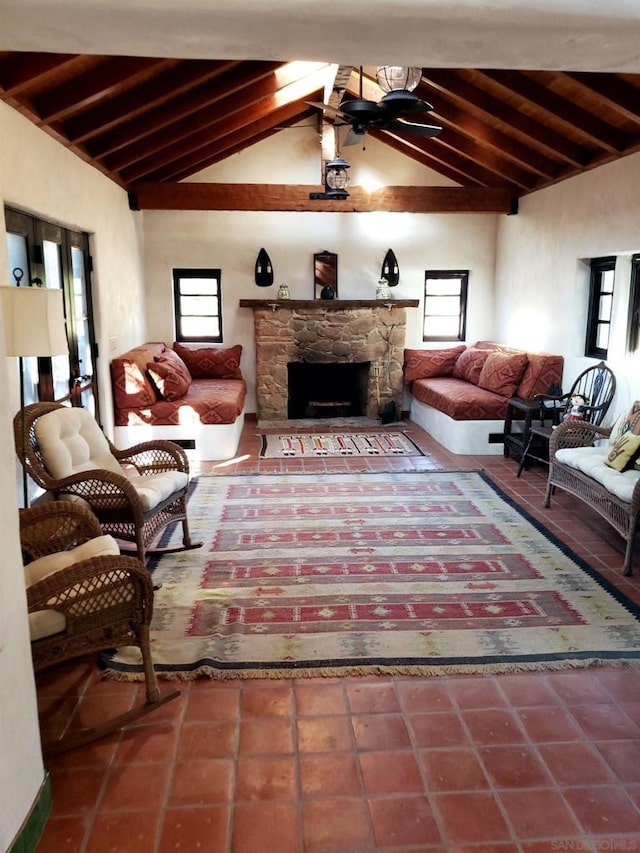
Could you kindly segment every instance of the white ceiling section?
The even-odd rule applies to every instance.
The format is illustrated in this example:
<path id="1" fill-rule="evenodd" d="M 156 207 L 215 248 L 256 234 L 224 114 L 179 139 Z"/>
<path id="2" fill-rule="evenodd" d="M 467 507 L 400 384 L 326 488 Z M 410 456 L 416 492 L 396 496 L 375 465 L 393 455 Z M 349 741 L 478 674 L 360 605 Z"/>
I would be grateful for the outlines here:
<path id="1" fill-rule="evenodd" d="M 0 50 L 103 54 L 158 57 L 279 60 L 298 59 L 331 61 L 357 65 L 399 63 L 430 67 L 455 67 L 640 72 L 640 0 L 450 0 L 255 0 L 0 0 Z"/>

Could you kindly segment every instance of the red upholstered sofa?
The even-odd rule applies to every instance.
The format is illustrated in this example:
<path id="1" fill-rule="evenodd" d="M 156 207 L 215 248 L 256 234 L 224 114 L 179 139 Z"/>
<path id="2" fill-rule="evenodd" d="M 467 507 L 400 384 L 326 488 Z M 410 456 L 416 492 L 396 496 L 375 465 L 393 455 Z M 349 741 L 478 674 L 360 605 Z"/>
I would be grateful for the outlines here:
<path id="1" fill-rule="evenodd" d="M 114 443 L 120 447 L 130 446 L 151 437 L 175 440 L 188 449 L 194 449 L 200 458 L 214 460 L 231 458 L 235 453 L 243 427 L 246 386 L 240 367 L 242 348 L 239 344 L 231 347 L 193 346 L 175 343 L 170 348 L 163 342 L 149 342 L 128 351 L 112 360 L 110 365 L 114 404 Z"/>
<path id="2" fill-rule="evenodd" d="M 452 452 L 470 454 L 499 454 L 503 449 L 501 440 L 508 401 L 511 397 L 529 398 L 547 391 L 552 383 L 562 384 L 564 361 L 563 356 L 517 350 L 492 341 L 480 341 L 473 345 L 430 350 L 405 350 L 404 367 L 404 381 L 411 396 L 410 417 Z"/>

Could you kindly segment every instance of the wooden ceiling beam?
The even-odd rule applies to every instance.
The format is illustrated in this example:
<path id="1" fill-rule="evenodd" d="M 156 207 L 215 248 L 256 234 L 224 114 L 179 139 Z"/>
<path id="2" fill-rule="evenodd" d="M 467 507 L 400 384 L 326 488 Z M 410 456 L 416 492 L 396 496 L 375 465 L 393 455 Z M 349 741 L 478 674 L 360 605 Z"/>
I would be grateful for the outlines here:
<path id="1" fill-rule="evenodd" d="M 35 84 L 40 85 L 51 77 L 57 77 L 63 68 L 69 68 L 78 62 L 78 56 L 74 54 L 64 54 L 22 53 L 10 52 L 3 54 L 0 60 L 0 87 L 8 96 L 15 96 L 27 90 Z"/>
<path id="2" fill-rule="evenodd" d="M 175 60 L 128 57 L 116 57 L 107 61 L 77 77 L 62 84 L 33 100 L 34 108 L 40 118 L 40 125 L 49 124 L 79 112 L 102 98 L 113 97 L 162 68 L 173 64 Z"/>
<path id="3" fill-rule="evenodd" d="M 478 74 L 497 83 L 508 91 L 529 102 L 537 109 L 543 110 L 555 119 L 562 122 L 584 137 L 592 144 L 611 152 L 622 152 L 627 144 L 626 135 L 611 125 L 575 103 L 537 82 L 522 72 L 508 71 L 493 71 L 481 70 Z"/>
<path id="4" fill-rule="evenodd" d="M 441 120 L 448 130 L 436 138 L 434 142 L 455 147 L 459 144 L 462 155 L 476 161 L 480 165 L 499 174 L 509 182 L 526 188 L 534 185 L 533 173 L 550 179 L 558 170 L 558 164 L 496 129 L 476 116 L 464 113 L 444 95 L 439 100 L 437 109 L 425 115 L 410 116 L 408 120 L 433 121 Z M 363 97 L 374 100 L 379 97 L 380 91 L 378 85 L 365 76 L 363 80 Z M 428 101 L 430 95 L 426 86 L 422 85 L 415 91 L 418 96 Z M 493 183 L 489 173 L 481 182 L 485 185 Z M 355 93 L 354 86 L 360 83 L 352 79 L 348 91 Z M 461 130 L 463 134 L 451 132 L 451 127 Z M 412 136 L 407 133 L 406 138 L 411 142 Z M 500 162 L 500 169 L 495 169 Z M 488 149 L 484 154 L 482 148 Z"/>
<path id="5" fill-rule="evenodd" d="M 174 65 L 147 82 L 130 91 L 87 110 L 77 117 L 65 122 L 65 130 L 70 142 L 78 144 L 105 133 L 115 127 L 127 124 L 141 115 L 170 102 L 173 98 L 179 98 L 194 88 L 207 82 L 238 65 L 238 61 L 212 61 L 208 60 L 188 62 L 176 60 Z"/>
<path id="6" fill-rule="evenodd" d="M 530 138 L 536 148 L 543 147 L 552 159 L 560 158 L 577 167 L 585 166 L 586 156 L 582 148 L 540 122 L 535 120 L 467 81 L 455 72 L 432 69 L 425 69 L 422 78 L 437 90 L 444 91 L 455 100 L 461 103 L 474 114 L 481 112 L 499 122 L 508 132 L 515 131 Z"/>
<path id="7" fill-rule="evenodd" d="M 470 186 L 487 187 L 486 182 L 478 177 L 479 170 L 475 169 L 472 164 L 462 158 L 454 156 L 444 150 L 438 152 L 438 159 L 420 148 L 408 142 L 406 137 L 401 138 L 376 130 L 370 130 L 370 135 L 407 157 L 456 183 Z"/>
<path id="8" fill-rule="evenodd" d="M 578 84 L 583 88 L 594 93 L 611 108 L 620 113 L 633 122 L 640 123 L 640 89 L 612 74 L 585 72 L 561 72 L 562 76 Z"/>
<path id="9" fill-rule="evenodd" d="M 274 132 L 278 128 L 296 123 L 313 114 L 312 108 L 301 101 L 295 101 L 274 111 L 269 111 L 260 117 L 256 117 L 253 121 L 240 127 L 233 133 L 226 133 L 222 136 L 212 140 L 195 150 L 189 149 L 189 153 L 179 157 L 150 173 L 146 173 L 142 179 L 146 181 L 180 180 L 206 168 L 214 161 L 219 161 L 221 153 L 228 157 L 227 152 L 242 144 L 246 147 L 267 131 Z M 124 172 L 122 176 L 130 185 L 131 183 L 128 172 Z"/>
<path id="10" fill-rule="evenodd" d="M 87 148 L 98 159 L 106 158 L 107 167 L 116 171 L 143 158 L 167 145 L 189 136 L 198 120 L 208 123 L 224 119 L 225 115 L 253 100 L 253 91 L 256 87 L 271 92 L 275 85 L 274 73 L 281 68 L 281 63 L 243 62 L 230 71 L 159 108 L 152 110 L 129 123 L 90 141 Z"/>
<path id="11" fill-rule="evenodd" d="M 323 89 L 326 66 L 318 71 L 304 76 L 270 93 L 255 103 L 251 103 L 236 109 L 231 114 L 223 110 L 218 114 L 203 118 L 207 119 L 207 124 L 202 128 L 183 136 L 176 142 L 162 146 L 156 153 L 133 162 L 119 170 L 125 181 L 159 179 L 158 172 L 168 165 L 183 160 L 185 150 L 194 153 L 196 164 L 199 157 L 199 149 L 212 146 L 218 141 L 243 127 L 250 127 L 258 121 L 273 114 L 286 105 L 304 101 Z M 105 164 L 110 168 L 117 168 L 111 160 Z M 193 120 L 189 126 L 199 126 Z M 251 98 L 256 97 L 253 91 Z M 300 111 L 301 104 L 296 107 Z M 273 124 L 279 123 L 274 119 Z"/>
<path id="12" fill-rule="evenodd" d="M 498 152 L 493 149 L 483 147 L 476 141 L 450 128 L 439 136 L 429 140 L 416 139 L 416 145 L 427 150 L 435 150 L 448 149 L 459 156 L 466 158 L 478 167 L 484 170 L 488 179 L 484 181 L 485 185 L 492 185 L 495 181 L 495 176 L 524 190 L 530 190 L 535 184 L 535 177 L 531 172 L 522 169 L 505 158 Z M 404 138 L 400 134 L 393 134 Z"/>
<path id="13" fill-rule="evenodd" d="M 434 120 L 449 128 L 454 128 L 464 135 L 485 147 L 492 148 L 501 155 L 519 166 L 544 178 L 551 178 L 558 170 L 557 162 L 546 157 L 539 152 L 529 147 L 478 118 L 462 110 L 442 94 L 438 101 L 438 110 L 429 114 Z M 418 90 L 418 94 L 422 97 L 424 93 Z"/>
<path id="14" fill-rule="evenodd" d="M 281 120 L 277 126 L 271 126 L 259 132 L 255 133 L 251 136 L 251 145 L 256 144 L 285 129 L 297 123 L 307 117 L 313 117 L 313 110 L 309 107 L 307 112 L 301 114 L 297 114 L 288 120 Z M 239 153 L 245 150 L 247 146 L 247 142 L 246 138 L 241 138 L 234 144 L 230 144 L 222 150 L 217 151 L 216 154 L 207 157 L 200 167 L 200 171 L 226 159 L 234 154 Z M 185 170 L 184 174 L 178 174 L 173 180 L 177 181 L 188 177 L 192 174 L 192 170 Z"/>
<path id="15" fill-rule="evenodd" d="M 306 186 L 263 184 L 166 183 L 142 183 L 132 189 L 131 197 L 134 208 L 144 210 L 226 210 L 271 211 L 346 212 L 370 212 L 375 211 L 429 213 L 488 213 L 509 213 L 514 211 L 514 202 L 510 190 L 504 188 L 414 187 L 399 186 L 383 188 L 371 193 L 359 187 L 349 187 L 349 198 L 339 201 L 309 199 L 310 194 L 319 191 L 317 186 Z"/>

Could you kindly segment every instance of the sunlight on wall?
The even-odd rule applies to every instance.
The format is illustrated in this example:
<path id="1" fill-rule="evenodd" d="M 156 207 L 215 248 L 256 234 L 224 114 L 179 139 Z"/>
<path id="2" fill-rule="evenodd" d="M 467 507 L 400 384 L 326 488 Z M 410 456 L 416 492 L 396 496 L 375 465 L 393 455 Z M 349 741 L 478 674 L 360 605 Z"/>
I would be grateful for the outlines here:
<path id="1" fill-rule="evenodd" d="M 423 243 L 427 242 L 430 236 L 427 217 L 417 217 L 410 214 L 401 212 L 391 213 L 383 211 L 374 211 L 361 214 L 349 223 L 355 234 L 361 234 L 364 238 L 372 235 L 379 235 L 375 242 L 392 243 L 396 242 L 404 244 L 414 235 L 418 235 Z"/>
<path id="2" fill-rule="evenodd" d="M 529 308 L 512 310 L 507 324 L 508 330 L 506 340 L 518 342 L 513 345 L 525 351 L 536 352 L 545 350 L 546 346 L 545 342 L 549 340 L 551 325 L 548 312 Z"/>
<path id="3" fill-rule="evenodd" d="M 366 193 L 372 193 L 382 188 L 387 185 L 387 182 L 382 180 L 375 172 L 360 165 L 358 169 L 357 177 L 357 185 L 363 189 Z M 356 182 L 352 176 L 352 184 L 356 184 Z"/>

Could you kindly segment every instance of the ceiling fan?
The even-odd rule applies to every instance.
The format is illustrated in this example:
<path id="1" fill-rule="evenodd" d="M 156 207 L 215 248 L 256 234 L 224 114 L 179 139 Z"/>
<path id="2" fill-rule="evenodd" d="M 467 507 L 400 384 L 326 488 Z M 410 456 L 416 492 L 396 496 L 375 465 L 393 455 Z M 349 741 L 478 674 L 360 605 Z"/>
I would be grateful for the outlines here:
<path id="1" fill-rule="evenodd" d="M 433 106 L 413 93 L 421 78 L 421 69 L 398 66 L 380 66 L 377 70 L 377 80 L 380 87 L 385 93 L 380 102 L 363 98 L 363 70 L 361 65 L 359 70 L 360 80 L 358 99 L 343 100 L 337 108 L 327 104 L 314 103 L 310 104 L 334 116 L 337 125 L 348 125 L 352 128 L 343 143 L 344 147 L 360 141 L 369 128 L 377 128 L 400 134 L 410 134 L 426 138 L 435 137 L 442 131 L 442 127 L 438 125 L 407 120 L 407 116 L 413 116 L 433 110 Z"/>

